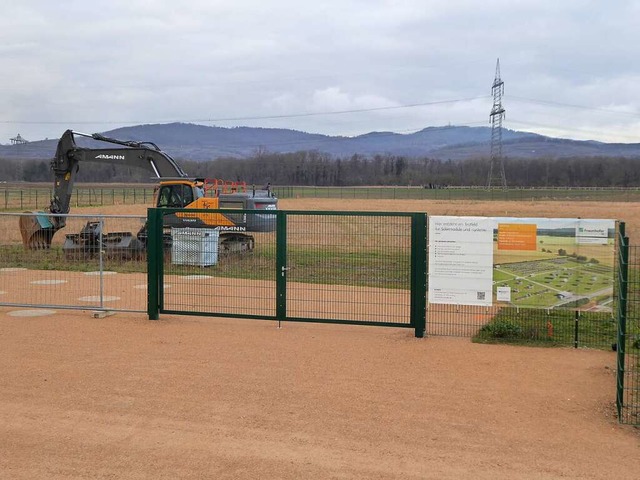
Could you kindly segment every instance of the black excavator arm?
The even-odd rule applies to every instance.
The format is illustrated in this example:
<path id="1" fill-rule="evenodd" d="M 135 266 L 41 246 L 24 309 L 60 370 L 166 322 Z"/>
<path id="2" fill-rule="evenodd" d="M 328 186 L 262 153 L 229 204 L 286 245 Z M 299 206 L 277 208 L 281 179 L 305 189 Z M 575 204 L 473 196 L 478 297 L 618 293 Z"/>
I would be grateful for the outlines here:
<path id="1" fill-rule="evenodd" d="M 74 184 L 80 163 L 93 162 L 139 167 L 149 170 L 158 178 L 177 177 L 186 179 L 187 175 L 182 169 L 169 155 L 159 149 L 154 143 L 148 142 L 121 141 L 98 134 L 87 134 L 66 130 L 59 140 L 55 156 L 51 161 L 51 168 L 55 175 L 53 195 L 48 211 L 51 215 L 45 215 L 41 212 L 35 212 L 30 216 L 22 216 L 20 220 L 20 231 L 26 248 L 49 248 L 54 233 L 66 225 L 65 214 L 69 213 Z M 119 146 L 111 148 L 91 148 L 78 146 L 75 141 L 76 135 Z"/>
<path id="2" fill-rule="evenodd" d="M 55 157 L 51 160 L 51 168 L 55 175 L 54 194 L 49 210 L 53 214 L 65 214 L 69 212 L 71 197 L 75 179 L 80 163 L 90 162 L 105 163 L 143 168 L 149 170 L 158 178 L 171 177 L 179 177 L 186 178 L 187 174 L 182 169 L 169 155 L 159 149 L 155 144 L 148 142 L 121 141 L 97 134 L 85 134 L 67 130 L 59 140 Z M 77 135 L 108 143 L 120 145 L 124 148 L 90 148 L 77 146 L 73 135 Z"/>

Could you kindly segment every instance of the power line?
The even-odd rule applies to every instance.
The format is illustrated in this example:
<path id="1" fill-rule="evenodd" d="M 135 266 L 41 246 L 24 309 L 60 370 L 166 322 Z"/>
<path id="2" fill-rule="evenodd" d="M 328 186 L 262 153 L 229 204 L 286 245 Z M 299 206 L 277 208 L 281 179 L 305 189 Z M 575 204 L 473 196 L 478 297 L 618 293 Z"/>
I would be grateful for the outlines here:
<path id="1" fill-rule="evenodd" d="M 468 98 L 419 103 L 384 107 L 377 107 L 362 109 L 357 109 L 337 111 L 322 112 L 275 115 L 252 117 L 236 117 L 213 119 L 192 120 L 195 122 L 201 122 L 205 123 L 229 121 L 250 120 L 276 119 L 283 118 L 293 118 L 345 114 L 360 113 L 410 108 L 454 103 L 471 101 L 479 99 L 487 98 L 486 94 L 485 96 L 472 97 Z"/>
<path id="2" fill-rule="evenodd" d="M 310 117 L 349 114 L 402 109 L 465 102 L 481 99 L 487 99 L 487 95 L 474 97 L 400 105 L 395 106 L 379 107 L 332 111 L 301 113 L 296 113 L 277 115 L 253 116 L 190 119 L 158 121 L 154 123 L 174 123 L 178 122 L 189 123 L 207 123 L 236 121 L 278 119 Z M 149 120 L 109 121 L 59 121 L 7 120 L 0 120 L 1 124 L 13 124 L 58 125 L 81 124 L 85 125 L 98 124 L 138 124 L 149 123 Z"/>

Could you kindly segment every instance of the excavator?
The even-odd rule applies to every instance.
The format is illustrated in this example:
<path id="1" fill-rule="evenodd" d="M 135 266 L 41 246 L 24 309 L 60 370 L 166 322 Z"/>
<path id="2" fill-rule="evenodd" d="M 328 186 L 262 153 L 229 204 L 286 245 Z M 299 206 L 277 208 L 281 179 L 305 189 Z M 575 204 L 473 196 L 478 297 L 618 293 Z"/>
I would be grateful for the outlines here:
<path id="1" fill-rule="evenodd" d="M 29 250 L 50 248 L 54 234 L 66 226 L 66 216 L 69 212 L 74 184 L 80 165 L 85 162 L 98 162 L 126 166 L 140 167 L 151 171 L 160 181 L 154 192 L 154 205 L 159 208 L 200 209 L 225 209 L 256 210 L 256 214 L 238 213 L 225 214 L 218 212 L 207 213 L 197 212 L 178 212 L 164 216 L 164 235 L 163 242 L 166 248 L 171 248 L 171 228 L 219 228 L 219 250 L 220 254 L 252 251 L 255 245 L 254 237 L 246 232 L 267 232 L 275 230 L 275 215 L 268 212 L 277 209 L 277 199 L 269 189 L 250 188 L 243 182 L 212 181 L 189 177 L 170 155 L 151 142 L 122 141 L 96 133 L 90 134 L 66 130 L 59 140 L 55 156 L 51 161 L 51 169 L 55 176 L 52 200 L 47 212 L 26 212 L 32 215 L 21 215 L 19 225 L 24 247 Z M 129 232 L 101 233 L 101 222 L 88 222 L 79 233 L 67 235 L 62 249 L 68 258 L 92 254 L 100 249 L 109 253 L 133 257 L 146 248 L 147 240 L 146 224 L 135 236 Z M 109 148 L 94 148 L 77 146 L 75 135 L 118 146 Z"/>

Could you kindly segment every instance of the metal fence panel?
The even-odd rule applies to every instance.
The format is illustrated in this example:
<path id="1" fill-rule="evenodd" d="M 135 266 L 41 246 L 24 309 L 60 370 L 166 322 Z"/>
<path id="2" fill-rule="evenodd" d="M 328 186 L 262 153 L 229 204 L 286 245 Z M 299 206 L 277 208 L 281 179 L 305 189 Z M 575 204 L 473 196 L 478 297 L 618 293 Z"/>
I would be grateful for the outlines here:
<path id="1" fill-rule="evenodd" d="M 430 304 L 428 308 L 427 327 L 427 335 L 440 336 L 472 337 L 477 341 L 482 342 L 535 344 L 549 346 L 566 346 L 609 349 L 615 341 L 616 329 L 616 320 L 609 312 L 586 312 L 550 309 L 546 310 L 527 308 L 501 307 L 496 306 L 488 307 L 475 306 Z"/>
<path id="2" fill-rule="evenodd" d="M 621 423 L 640 425 L 640 246 L 628 246 L 627 266 L 626 308 L 621 311 L 623 321 L 620 322 L 620 329 L 618 337 L 617 388 L 617 403 L 619 419 Z M 624 280 L 624 275 L 621 275 L 621 280 Z"/>
<path id="3" fill-rule="evenodd" d="M 496 314 L 498 310 L 496 307 L 486 307 L 463 305 L 428 304 L 427 309 L 427 335 L 432 336 L 440 336 L 471 337 L 477 333 L 481 327 L 489 322 Z"/>
<path id="4" fill-rule="evenodd" d="M 237 236 L 235 232 L 204 228 L 171 229 L 169 217 L 171 213 L 163 212 L 161 229 L 155 233 L 163 235 L 161 258 L 161 272 L 162 310 L 169 313 L 226 316 L 252 318 L 276 318 L 276 235 L 274 231 L 264 232 L 251 232 L 253 249 L 245 250 L 237 240 L 230 250 L 226 247 L 225 235 Z M 238 214 L 256 217 L 262 214 L 246 212 Z"/>
<path id="5" fill-rule="evenodd" d="M 328 212 L 289 212 L 287 216 L 286 258 L 287 278 L 287 317 L 294 319 L 351 322 L 411 326 L 410 296 L 411 282 L 411 217 L 398 215 L 365 214 Z"/>
<path id="6" fill-rule="evenodd" d="M 146 218 L 138 216 L 66 215 L 66 226 L 54 235 L 50 249 L 27 250 L 23 245 L 19 227 L 19 218 L 28 214 L 12 214 L 2 213 L 0 217 L 0 299 L 0 305 L 9 306 L 40 307 L 142 312 L 146 312 L 146 253 L 139 248 L 128 250 L 122 246 L 130 239 L 135 239 L 137 231 L 144 225 Z M 86 229 L 88 223 L 101 226 L 99 235 L 92 235 Z"/>

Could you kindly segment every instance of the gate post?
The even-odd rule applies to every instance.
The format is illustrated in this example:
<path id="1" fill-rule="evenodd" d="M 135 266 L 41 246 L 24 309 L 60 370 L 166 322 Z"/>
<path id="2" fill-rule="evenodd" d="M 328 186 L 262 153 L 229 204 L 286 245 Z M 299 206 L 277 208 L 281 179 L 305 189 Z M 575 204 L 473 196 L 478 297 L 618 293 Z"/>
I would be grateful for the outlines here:
<path id="1" fill-rule="evenodd" d="M 627 311 L 628 277 L 629 249 L 629 241 L 627 236 L 625 236 L 625 223 L 620 221 L 618 231 L 618 273 L 617 284 L 618 294 L 617 321 L 618 325 L 617 344 L 617 362 L 616 403 L 618 420 L 623 421 L 622 412 L 624 405 L 625 356 L 626 348 L 626 333 L 627 327 L 626 323 Z"/>
<path id="2" fill-rule="evenodd" d="M 276 316 L 277 320 L 282 321 L 286 320 L 286 292 L 287 254 L 286 250 L 287 244 L 287 217 L 284 211 L 280 210 L 276 212 L 276 303 Z"/>
<path id="3" fill-rule="evenodd" d="M 410 309 L 411 323 L 415 329 L 415 338 L 422 338 L 425 336 L 426 326 L 426 299 L 427 277 L 427 214 L 412 214 L 411 225 L 411 280 Z"/>
<path id="4" fill-rule="evenodd" d="M 160 280 L 161 270 L 159 262 L 163 262 L 163 245 L 162 232 L 163 218 L 161 209 L 153 208 L 147 209 L 147 300 L 147 308 L 149 320 L 159 320 L 160 292 Z"/>

